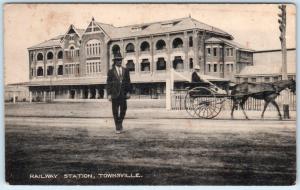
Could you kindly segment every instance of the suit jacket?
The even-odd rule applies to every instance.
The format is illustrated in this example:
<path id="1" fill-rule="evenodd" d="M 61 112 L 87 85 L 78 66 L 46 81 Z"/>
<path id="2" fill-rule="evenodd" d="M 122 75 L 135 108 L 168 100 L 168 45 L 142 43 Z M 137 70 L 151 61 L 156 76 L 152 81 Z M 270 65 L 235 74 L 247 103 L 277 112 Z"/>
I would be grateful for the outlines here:
<path id="1" fill-rule="evenodd" d="M 203 80 L 201 79 L 196 71 L 195 70 L 192 74 L 192 82 L 203 82 Z"/>
<path id="2" fill-rule="evenodd" d="M 113 68 L 108 71 L 107 78 L 107 94 L 112 96 L 110 97 L 114 99 L 117 98 L 125 98 L 127 93 L 130 93 L 132 89 L 132 85 L 131 84 L 129 70 L 123 67 L 122 68 L 122 76 L 120 77 L 115 67 L 114 65 Z"/>

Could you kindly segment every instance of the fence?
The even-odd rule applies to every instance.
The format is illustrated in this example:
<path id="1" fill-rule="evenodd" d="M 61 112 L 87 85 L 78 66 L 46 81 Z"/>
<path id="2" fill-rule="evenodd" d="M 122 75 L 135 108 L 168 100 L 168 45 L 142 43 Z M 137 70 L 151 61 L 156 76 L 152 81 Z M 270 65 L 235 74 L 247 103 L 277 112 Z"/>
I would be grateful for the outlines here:
<path id="1" fill-rule="evenodd" d="M 185 101 L 186 91 L 184 90 L 176 90 L 171 92 L 171 106 L 172 110 L 184 110 L 185 108 Z M 249 97 L 244 106 L 245 111 L 246 110 L 253 110 L 262 111 L 262 110 L 264 106 L 264 100 L 260 100 Z M 291 111 L 296 111 L 296 95 L 290 92 L 288 92 L 288 97 L 289 107 Z M 282 110 L 283 106 L 284 98 L 281 94 L 276 99 L 277 104 L 278 104 L 280 109 Z M 231 99 L 229 97 L 228 100 L 224 102 L 224 109 L 231 109 L 233 103 Z M 271 111 L 277 109 L 271 104 L 270 103 L 266 109 Z M 240 108 L 241 107 L 237 108 L 240 109 Z"/>

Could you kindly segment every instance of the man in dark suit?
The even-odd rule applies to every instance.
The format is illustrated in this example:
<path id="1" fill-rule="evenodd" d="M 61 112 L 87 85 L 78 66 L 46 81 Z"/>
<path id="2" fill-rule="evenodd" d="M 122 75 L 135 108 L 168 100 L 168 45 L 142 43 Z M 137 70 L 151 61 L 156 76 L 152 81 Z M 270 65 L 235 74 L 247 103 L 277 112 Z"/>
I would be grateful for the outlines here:
<path id="1" fill-rule="evenodd" d="M 120 53 L 116 53 L 113 59 L 114 63 L 112 67 L 113 68 L 108 71 L 107 78 L 107 90 L 108 98 L 112 103 L 112 110 L 117 134 L 121 133 L 123 130 L 123 126 L 122 124 L 126 113 L 127 107 L 127 101 L 130 97 L 131 87 L 132 89 L 131 84 L 129 70 L 121 66 L 122 62 L 122 57 Z"/>
<path id="2" fill-rule="evenodd" d="M 191 82 L 202 82 L 204 81 L 200 78 L 199 74 L 200 76 L 200 66 L 198 65 L 197 64 L 194 68 L 194 72 L 192 73 L 192 77 Z"/>

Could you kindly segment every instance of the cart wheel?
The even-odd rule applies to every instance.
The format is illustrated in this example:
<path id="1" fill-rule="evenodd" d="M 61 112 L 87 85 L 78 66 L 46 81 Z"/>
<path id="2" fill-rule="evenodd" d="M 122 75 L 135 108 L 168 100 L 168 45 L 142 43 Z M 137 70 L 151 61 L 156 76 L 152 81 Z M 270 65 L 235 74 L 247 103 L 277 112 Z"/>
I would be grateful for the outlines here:
<path id="1" fill-rule="evenodd" d="M 206 119 L 210 119 L 216 117 L 221 111 L 223 107 L 223 102 L 226 100 L 223 98 L 219 98 L 215 96 L 214 92 L 210 91 L 208 88 L 202 87 L 196 87 L 189 91 L 188 92 L 185 98 L 185 108 L 188 113 L 193 117 L 197 117 Z"/>
<path id="2" fill-rule="evenodd" d="M 194 117 L 198 117 L 198 116 L 195 112 L 195 108 L 197 105 L 196 98 L 195 98 L 191 96 L 190 95 L 188 91 L 185 97 L 185 101 L 184 103 L 185 109 L 190 116 Z"/>
<path id="3" fill-rule="evenodd" d="M 224 99 L 220 98 L 212 97 L 198 97 L 196 101 L 198 102 L 197 106 L 195 106 L 195 112 L 198 116 L 199 118 L 210 119 L 211 119 L 217 116 L 221 111 L 223 107 L 223 105 Z"/>

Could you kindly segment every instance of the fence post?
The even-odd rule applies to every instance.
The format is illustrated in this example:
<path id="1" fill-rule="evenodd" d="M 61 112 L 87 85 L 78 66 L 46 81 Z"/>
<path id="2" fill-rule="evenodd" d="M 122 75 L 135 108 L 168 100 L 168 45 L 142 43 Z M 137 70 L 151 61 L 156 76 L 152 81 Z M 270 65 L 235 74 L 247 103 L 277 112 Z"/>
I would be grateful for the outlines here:
<path id="1" fill-rule="evenodd" d="M 170 82 L 171 83 L 170 79 L 166 79 L 166 108 L 167 110 L 171 110 L 171 86 Z"/>

